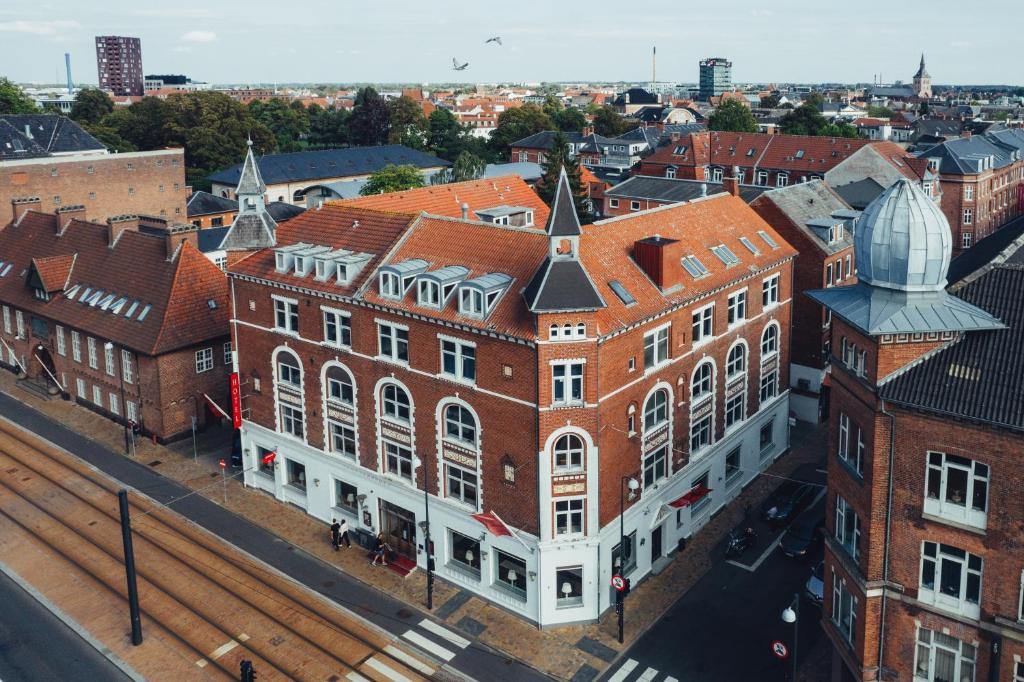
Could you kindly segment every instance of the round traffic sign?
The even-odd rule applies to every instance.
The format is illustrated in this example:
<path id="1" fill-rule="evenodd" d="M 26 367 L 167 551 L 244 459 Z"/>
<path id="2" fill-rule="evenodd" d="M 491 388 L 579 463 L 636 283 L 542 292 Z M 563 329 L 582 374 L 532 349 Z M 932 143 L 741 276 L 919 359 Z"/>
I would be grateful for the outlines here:
<path id="1" fill-rule="evenodd" d="M 616 590 L 620 591 L 624 590 L 625 586 L 625 582 L 624 578 L 620 575 L 613 575 L 611 579 L 611 584 Z"/>
<path id="2" fill-rule="evenodd" d="M 776 640 L 772 642 L 772 651 L 774 655 L 780 659 L 784 659 L 788 657 L 789 654 L 788 649 L 782 641 Z"/>

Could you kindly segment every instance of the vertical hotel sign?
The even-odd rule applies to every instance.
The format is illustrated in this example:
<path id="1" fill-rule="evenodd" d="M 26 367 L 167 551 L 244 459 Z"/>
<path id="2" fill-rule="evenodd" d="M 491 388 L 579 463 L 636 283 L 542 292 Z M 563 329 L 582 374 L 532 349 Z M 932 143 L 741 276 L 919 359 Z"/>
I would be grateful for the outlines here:
<path id="1" fill-rule="evenodd" d="M 230 394 L 232 413 L 233 428 L 237 430 L 241 427 L 240 383 L 238 371 L 230 373 Z"/>

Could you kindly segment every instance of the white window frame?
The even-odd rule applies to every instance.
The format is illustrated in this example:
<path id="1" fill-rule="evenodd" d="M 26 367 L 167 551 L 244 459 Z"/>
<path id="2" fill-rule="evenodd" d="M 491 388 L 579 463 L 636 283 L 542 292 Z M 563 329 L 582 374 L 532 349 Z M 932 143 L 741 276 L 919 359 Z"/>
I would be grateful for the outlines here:
<path id="1" fill-rule="evenodd" d="M 475 384 L 477 375 L 476 343 L 456 338 L 438 334 L 440 359 L 439 370 L 439 376 L 470 384 Z M 445 359 L 450 357 L 455 371 L 450 373 L 445 366 Z M 468 358 L 472 363 L 472 370 L 471 375 L 466 370 L 466 362 Z"/>
<path id="2" fill-rule="evenodd" d="M 408 351 L 409 347 L 409 327 L 390 322 L 378 320 L 378 358 L 391 362 L 408 365 L 409 361 Z M 385 353 L 385 336 L 390 343 L 392 353 Z"/>
<path id="3" fill-rule="evenodd" d="M 860 551 L 860 539 L 861 535 L 860 520 L 855 511 L 842 496 L 836 495 L 835 537 L 838 542 L 852 558 L 855 562 L 859 561 Z"/>
<path id="4" fill-rule="evenodd" d="M 81 361 L 81 337 L 78 331 L 73 330 L 71 331 L 72 351 L 73 360 L 79 364 Z"/>
<path id="5" fill-rule="evenodd" d="M 379 279 L 379 292 L 382 297 L 392 299 L 401 299 L 404 293 L 402 283 L 402 278 L 396 273 L 387 271 L 381 273 Z"/>
<path id="6" fill-rule="evenodd" d="M 726 373 L 726 380 L 734 378 L 746 372 L 747 362 L 746 346 L 742 343 L 735 343 L 729 350 L 727 354 Z M 738 362 L 733 355 L 735 351 L 739 351 Z"/>
<path id="7" fill-rule="evenodd" d="M 587 447 L 584 439 L 576 433 L 564 433 L 556 439 L 552 447 L 552 470 L 557 474 L 576 473 L 584 470 Z M 559 463 L 559 454 L 565 454 L 565 463 Z M 578 443 L 578 447 L 571 446 L 574 441 Z M 565 448 L 560 447 L 563 442 L 567 443 Z"/>
<path id="8" fill-rule="evenodd" d="M 964 185 L 964 201 L 973 201 L 974 195 L 974 189 L 973 185 Z"/>
<path id="9" fill-rule="evenodd" d="M 98 406 L 103 407 L 103 393 L 101 387 L 98 385 L 94 385 L 93 388 L 92 402 Z"/>
<path id="10" fill-rule="evenodd" d="M 22 339 L 26 338 L 25 331 L 24 317 L 22 311 L 15 309 L 15 316 L 17 337 Z"/>
<path id="11" fill-rule="evenodd" d="M 963 211 L 963 218 L 962 225 L 971 225 L 973 222 L 973 208 L 964 208 Z"/>
<path id="12" fill-rule="evenodd" d="M 919 601 L 930 604 L 947 611 L 976 619 L 980 618 L 980 604 L 982 597 L 984 565 L 983 558 L 954 546 L 932 541 L 922 541 L 921 552 L 918 595 Z M 960 594 L 955 595 L 944 593 L 941 588 L 943 574 L 947 569 L 959 573 Z M 968 582 L 971 577 L 977 577 L 977 602 L 968 600 Z M 933 588 L 926 587 L 924 582 L 925 570 L 930 564 L 933 576 Z M 956 552 L 964 552 L 964 558 L 957 557 Z"/>
<path id="13" fill-rule="evenodd" d="M 644 367 L 645 371 L 652 370 L 663 364 L 669 360 L 669 339 L 670 325 L 667 324 L 650 331 L 644 335 Z M 650 354 L 650 362 L 648 357 Z"/>
<path id="14" fill-rule="evenodd" d="M 109 411 L 116 416 L 120 416 L 121 412 L 120 407 L 120 403 L 118 395 L 111 391 L 108 395 L 108 401 Z"/>
<path id="15" fill-rule="evenodd" d="M 762 304 L 764 309 L 772 308 L 780 304 L 780 294 L 779 289 L 780 275 L 777 273 L 762 280 Z"/>
<path id="16" fill-rule="evenodd" d="M 444 470 L 445 498 L 470 507 L 475 510 L 479 508 L 480 494 L 480 475 L 478 469 L 469 468 L 445 461 Z M 467 494 L 467 487 L 472 489 L 472 495 Z M 456 485 L 452 486 L 454 481 Z"/>
<path id="17" fill-rule="evenodd" d="M 357 454 L 358 444 L 355 429 L 351 426 L 334 420 L 328 419 L 328 435 L 327 442 L 329 451 L 334 454 L 344 457 L 353 461 L 357 461 Z M 351 444 L 351 451 L 347 451 L 346 445 Z"/>
<path id="18" fill-rule="evenodd" d="M 98 369 L 98 361 L 96 339 L 93 337 L 87 337 L 88 362 L 88 366 L 93 369 Z"/>
<path id="19" fill-rule="evenodd" d="M 763 405 L 778 396 L 779 390 L 778 367 L 766 372 L 762 370 L 759 389 L 759 403 Z"/>
<path id="20" fill-rule="evenodd" d="M 126 418 L 131 421 L 138 422 L 137 406 L 135 402 L 126 399 Z"/>
<path id="21" fill-rule="evenodd" d="M 279 406 L 279 410 L 280 432 L 304 440 L 305 438 L 305 420 L 304 409 L 287 403 L 281 402 Z"/>
<path id="22" fill-rule="evenodd" d="M 88 393 L 86 383 L 83 378 L 76 378 L 76 393 L 79 399 L 86 400 L 88 397 Z"/>
<path id="23" fill-rule="evenodd" d="M 112 345 L 104 344 L 104 365 L 105 373 L 110 376 L 116 376 L 116 371 L 114 363 L 114 349 Z"/>
<path id="24" fill-rule="evenodd" d="M 322 307 L 323 319 L 324 344 L 333 347 L 351 349 L 351 313 L 344 311 Z"/>
<path id="25" fill-rule="evenodd" d="M 693 310 L 691 318 L 692 323 L 691 326 L 692 344 L 695 346 L 708 342 L 714 338 L 714 310 L 715 304 L 711 303 L 700 308 Z"/>
<path id="26" fill-rule="evenodd" d="M 584 359 L 576 359 L 574 360 L 551 361 L 552 383 L 551 401 L 553 405 L 574 405 L 585 404 L 585 385 L 586 363 Z M 562 398 L 558 399 L 559 385 L 561 385 Z"/>
<path id="27" fill-rule="evenodd" d="M 728 300 L 728 308 L 727 323 L 730 328 L 744 323 L 747 318 L 747 289 L 744 288 L 729 295 Z"/>
<path id="28" fill-rule="evenodd" d="M 560 538 L 583 537 L 586 532 L 586 497 L 562 497 L 554 500 L 552 504 L 554 524 L 552 530 L 553 537 Z M 579 518 L 579 531 L 573 530 L 573 520 Z M 558 530 L 563 526 L 558 519 L 565 518 L 564 531 Z"/>
<path id="29" fill-rule="evenodd" d="M 125 384 L 133 384 L 134 380 L 134 371 L 132 363 L 132 355 L 130 350 L 122 348 L 121 353 L 121 362 L 122 378 Z"/>
<path id="30" fill-rule="evenodd" d="M 746 417 L 746 391 L 742 390 L 725 399 L 724 419 L 725 428 L 728 429 L 744 421 Z"/>
<path id="31" fill-rule="evenodd" d="M 966 457 L 935 451 L 927 451 L 925 457 L 926 469 L 923 510 L 926 514 L 983 529 L 987 528 L 987 515 L 989 495 L 991 491 L 991 469 L 986 463 Z M 953 470 L 966 478 L 966 484 L 961 492 L 963 505 L 953 501 L 958 489 L 949 489 L 950 475 Z M 980 510 L 973 508 L 976 486 L 984 486 L 985 493 L 984 508 Z M 938 476 L 938 497 L 931 496 L 932 482 Z M 965 465 L 955 460 L 966 460 L 969 464 Z"/>
<path id="32" fill-rule="evenodd" d="M 55 328 L 57 353 L 62 356 L 66 356 L 66 344 L 64 327 L 60 325 L 56 325 Z"/>
<path id="33" fill-rule="evenodd" d="M 977 646 L 948 635 L 938 633 L 918 625 L 915 643 L 914 676 L 914 682 L 931 682 L 935 679 L 931 672 L 935 669 L 935 650 L 941 650 L 953 658 L 954 663 L 953 678 L 958 681 L 967 680 L 974 682 L 977 678 Z M 947 644 L 936 641 L 936 634 L 956 640 L 961 645 L 955 650 Z M 922 656 L 927 656 L 927 661 L 922 662 Z M 967 657 L 972 653 L 974 658 Z M 924 673 L 922 676 L 919 671 Z"/>
<path id="34" fill-rule="evenodd" d="M 743 471 L 742 464 L 742 450 L 740 446 L 737 446 L 726 455 L 725 460 L 725 483 L 727 488 L 731 487 L 741 480 Z M 731 465 L 729 461 L 734 455 L 736 458 L 736 465 Z"/>
<path id="35" fill-rule="evenodd" d="M 617 199 L 610 198 L 609 201 L 609 207 L 612 208 L 618 208 L 619 206 L 619 200 Z"/>
<path id="36" fill-rule="evenodd" d="M 224 365 L 229 371 L 233 369 L 232 345 L 230 341 L 223 344 L 224 360 Z"/>
<path id="37" fill-rule="evenodd" d="M 3 324 L 4 332 L 9 335 L 12 333 L 11 319 L 10 312 L 10 308 L 6 305 L 2 307 L 3 315 Z"/>
<path id="38" fill-rule="evenodd" d="M 411 424 L 413 405 L 412 398 L 408 391 L 402 386 L 396 383 L 388 382 L 383 385 L 380 389 L 380 418 L 404 424 Z M 386 397 L 386 391 L 389 387 L 393 387 L 397 391 L 401 391 L 406 396 L 407 400 L 404 406 L 405 410 L 409 413 L 408 417 L 402 417 L 400 413 L 402 406 L 402 402 Z M 389 405 L 391 410 L 395 414 L 389 414 Z"/>
<path id="39" fill-rule="evenodd" d="M 487 312 L 484 292 L 472 286 L 459 287 L 459 313 L 476 318 L 483 318 Z"/>
<path id="40" fill-rule="evenodd" d="M 197 374 L 201 374 L 213 369 L 214 364 L 212 347 L 208 347 L 196 351 L 195 356 L 195 368 Z"/>
<path id="41" fill-rule="evenodd" d="M 299 331 L 299 305 L 298 300 L 276 296 L 270 296 L 274 302 L 274 330 L 292 335 L 298 335 Z M 281 323 L 283 318 L 283 326 Z"/>
<path id="42" fill-rule="evenodd" d="M 440 283 L 432 279 L 418 278 L 417 283 L 417 304 L 421 306 L 440 309 L 442 302 L 442 288 Z"/>
<path id="43" fill-rule="evenodd" d="M 644 454 L 642 460 L 643 489 L 646 490 L 656 486 L 662 481 L 667 479 L 671 473 L 670 466 L 669 448 L 666 443 Z"/>
<path id="44" fill-rule="evenodd" d="M 973 241 L 973 232 L 961 232 L 961 248 L 966 249 L 972 247 Z"/>
<path id="45" fill-rule="evenodd" d="M 846 639 L 849 644 L 853 645 L 856 632 L 856 613 L 858 602 L 857 598 L 849 591 L 845 579 L 841 579 L 833 568 L 832 574 L 833 578 L 832 607 L 831 620 L 837 631 Z"/>

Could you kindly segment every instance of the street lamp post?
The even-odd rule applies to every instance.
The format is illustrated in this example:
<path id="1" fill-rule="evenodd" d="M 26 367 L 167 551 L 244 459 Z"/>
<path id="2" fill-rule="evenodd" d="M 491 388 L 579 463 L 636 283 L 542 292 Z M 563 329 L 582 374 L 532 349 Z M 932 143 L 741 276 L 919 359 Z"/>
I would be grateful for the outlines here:
<path id="1" fill-rule="evenodd" d="M 120 407 L 119 412 L 126 412 L 126 406 L 124 382 L 124 378 L 123 357 L 122 358 L 122 364 L 111 362 L 111 367 L 117 367 L 120 380 Z M 130 440 L 128 419 L 125 413 L 123 417 L 124 427 L 125 455 L 130 455 Z M 113 356 L 114 344 L 108 341 L 104 345 L 104 349 Z"/>
<path id="2" fill-rule="evenodd" d="M 620 538 L 618 562 L 620 574 L 625 571 L 625 545 L 624 522 L 624 508 L 626 495 L 625 491 L 628 487 L 630 501 L 634 498 L 635 492 L 639 487 L 639 483 L 636 479 L 629 476 L 623 476 L 620 488 Z M 625 597 L 622 590 L 617 590 L 616 607 L 618 618 L 618 641 L 621 645 L 624 641 L 624 601 Z"/>
<path id="3" fill-rule="evenodd" d="M 799 593 L 795 593 L 791 604 L 782 612 L 781 617 L 784 622 L 792 623 L 794 627 L 793 638 L 793 646 L 792 657 L 793 663 L 792 682 L 796 682 L 797 674 L 797 645 L 800 598 Z"/>
<path id="4" fill-rule="evenodd" d="M 424 534 L 424 549 L 426 557 L 426 575 L 427 579 L 426 590 L 427 609 L 432 611 L 434 576 L 432 555 L 431 557 L 430 540 L 429 501 L 429 496 L 426 470 L 424 469 L 423 473 L 424 483 L 424 506 L 425 514 L 422 526 Z M 414 466 L 418 469 L 424 462 L 414 455 L 413 462 Z"/>

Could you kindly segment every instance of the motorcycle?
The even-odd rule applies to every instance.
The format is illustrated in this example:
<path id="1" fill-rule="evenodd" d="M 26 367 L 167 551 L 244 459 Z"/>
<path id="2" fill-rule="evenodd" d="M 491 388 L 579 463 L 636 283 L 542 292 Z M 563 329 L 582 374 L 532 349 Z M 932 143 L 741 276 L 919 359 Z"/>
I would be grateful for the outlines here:
<path id="1" fill-rule="evenodd" d="M 753 529 L 749 527 L 739 534 L 736 530 L 730 531 L 726 550 L 726 557 L 730 557 L 738 555 L 742 553 L 752 546 L 757 541 L 757 535 Z"/>

